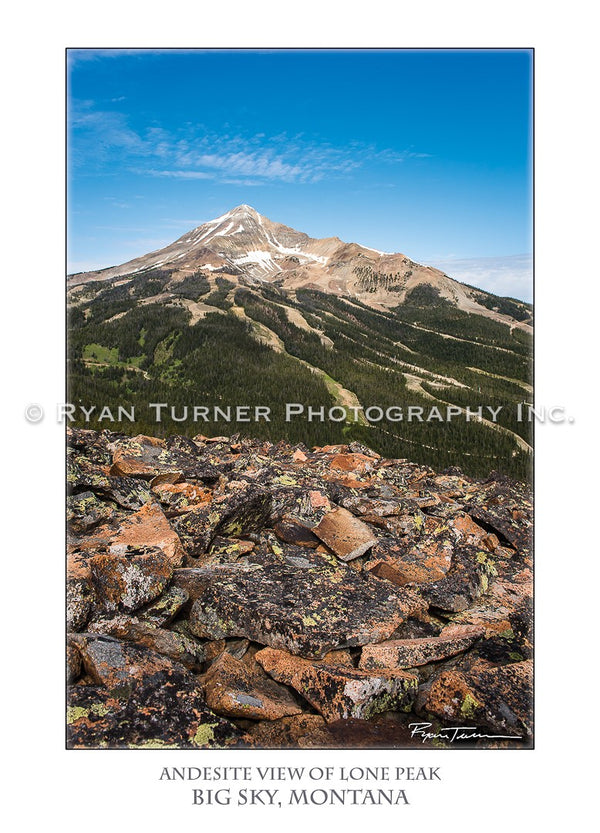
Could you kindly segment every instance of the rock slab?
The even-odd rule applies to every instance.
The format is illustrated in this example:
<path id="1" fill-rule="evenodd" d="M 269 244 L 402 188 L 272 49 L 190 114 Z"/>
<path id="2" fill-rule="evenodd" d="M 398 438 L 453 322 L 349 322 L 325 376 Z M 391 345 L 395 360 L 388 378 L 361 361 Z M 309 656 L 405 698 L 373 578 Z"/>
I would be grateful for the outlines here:
<path id="1" fill-rule="evenodd" d="M 319 711 L 327 722 L 350 718 L 367 719 L 380 712 L 389 710 L 410 711 L 418 689 L 418 677 L 399 670 L 364 671 L 345 666 L 337 666 L 315 663 L 295 657 L 286 652 L 269 649 L 264 649 L 256 654 L 256 659 L 273 678 L 291 686 Z"/>
<path id="2" fill-rule="evenodd" d="M 469 648 L 484 632 L 485 628 L 464 626 L 443 632 L 437 637 L 391 640 L 373 645 L 368 645 L 363 648 L 360 660 L 359 667 L 363 669 L 390 668 L 412 668 L 441 660 L 455 655 Z"/>
<path id="3" fill-rule="evenodd" d="M 343 561 L 350 561 L 362 555 L 376 543 L 377 538 L 366 524 L 357 518 L 344 508 L 337 508 L 325 515 L 317 526 L 311 531 L 322 541 Z"/>
<path id="4" fill-rule="evenodd" d="M 273 720 L 302 713 L 302 709 L 286 687 L 273 681 L 256 662 L 248 664 L 234 658 L 231 654 L 224 652 L 216 660 L 202 679 L 205 697 L 208 705 L 216 713 L 227 717 L 260 720 Z"/>
<path id="5" fill-rule="evenodd" d="M 326 652 L 336 648 L 357 646 L 386 639 L 411 612 L 423 606 L 422 600 L 413 593 L 376 580 L 355 571 L 344 564 L 307 550 L 302 550 L 297 555 L 287 552 L 279 557 L 249 556 L 256 559 L 254 563 L 216 564 L 202 568 L 174 571 L 174 583 L 188 591 L 195 600 L 190 615 L 190 628 L 197 637 L 212 639 L 241 636 L 274 648 L 282 648 L 300 656 L 321 658 Z"/>

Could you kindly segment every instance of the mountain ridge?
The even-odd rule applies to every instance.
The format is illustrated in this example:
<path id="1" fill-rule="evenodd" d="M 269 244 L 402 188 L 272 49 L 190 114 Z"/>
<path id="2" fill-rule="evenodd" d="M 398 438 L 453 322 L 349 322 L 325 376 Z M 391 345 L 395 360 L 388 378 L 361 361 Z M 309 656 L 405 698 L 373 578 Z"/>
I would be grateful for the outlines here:
<path id="1" fill-rule="evenodd" d="M 289 291 L 308 288 L 355 299 L 377 310 L 389 310 L 405 302 L 411 292 L 425 285 L 431 287 L 440 299 L 467 313 L 479 315 L 527 331 L 531 330 L 528 306 L 511 298 L 518 315 L 510 314 L 511 307 L 501 303 L 495 304 L 493 294 L 457 281 L 438 269 L 420 264 L 401 253 L 383 252 L 354 242 L 346 243 L 338 237 L 313 238 L 282 223 L 272 221 L 247 204 L 243 204 L 183 234 L 172 243 L 119 265 L 99 270 L 68 275 L 68 286 L 72 288 L 95 281 L 105 281 L 144 274 L 155 269 L 171 269 L 175 280 L 182 280 L 198 271 L 222 275 L 236 283 L 250 286 L 273 283 Z"/>
<path id="2" fill-rule="evenodd" d="M 408 457 L 441 469 L 457 465 L 470 474 L 484 477 L 493 469 L 520 479 L 531 477 L 531 423 L 520 418 L 522 403 L 531 403 L 531 305 L 469 287 L 401 255 L 387 255 L 333 238 L 316 239 L 263 217 L 248 206 L 241 206 L 185 234 L 168 247 L 113 269 L 71 277 L 68 292 L 68 400 L 76 406 L 75 426 L 107 428 L 103 413 L 117 413 L 120 405 L 135 409 L 135 419 L 120 426 L 126 433 L 160 435 L 173 431 L 193 436 L 199 429 L 195 408 L 270 408 L 270 420 L 252 424 L 253 434 L 272 441 L 302 442 L 308 446 L 358 441 L 391 458 Z M 247 434 L 247 421 L 220 417 L 204 427 L 215 435 Z M 339 420 L 286 419 L 287 403 L 303 403 L 315 412 L 336 413 Z M 408 414 L 411 407 L 440 421 L 398 418 L 394 414 Z M 169 403 L 159 423 L 147 403 Z M 467 409 L 476 411 L 485 408 L 480 418 L 466 419 Z M 450 407 L 456 416 L 451 420 L 441 418 Z M 385 264 L 394 262 L 400 269 L 383 271 Z M 90 422 L 82 415 L 90 409 L 96 414 Z"/>

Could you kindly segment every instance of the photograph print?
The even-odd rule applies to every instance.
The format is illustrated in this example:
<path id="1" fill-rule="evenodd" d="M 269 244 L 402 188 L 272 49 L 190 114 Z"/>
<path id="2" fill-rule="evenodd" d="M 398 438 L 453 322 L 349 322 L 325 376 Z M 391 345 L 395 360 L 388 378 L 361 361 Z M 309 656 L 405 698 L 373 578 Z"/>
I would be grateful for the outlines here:
<path id="1" fill-rule="evenodd" d="M 533 51 L 526 49 L 267 50 L 67 49 L 67 401 L 62 410 L 67 435 L 66 744 L 68 749 L 528 749 L 533 747 L 533 308 L 532 131 Z"/>

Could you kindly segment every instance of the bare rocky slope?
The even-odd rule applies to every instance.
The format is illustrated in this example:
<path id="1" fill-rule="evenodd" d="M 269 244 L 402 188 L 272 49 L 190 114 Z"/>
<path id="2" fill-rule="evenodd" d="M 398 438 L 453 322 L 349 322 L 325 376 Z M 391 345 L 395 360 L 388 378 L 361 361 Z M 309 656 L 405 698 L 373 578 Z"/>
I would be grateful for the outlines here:
<path id="1" fill-rule="evenodd" d="M 282 748 L 451 746 L 524 747 L 532 744 L 531 499 L 526 486 L 497 475 L 477 481 L 454 469 L 440 472 L 402 460 L 384 459 L 358 443 L 317 448 L 232 437 L 172 436 L 165 439 L 74 429 L 68 435 L 68 744 L 71 748 L 226 747 Z"/>

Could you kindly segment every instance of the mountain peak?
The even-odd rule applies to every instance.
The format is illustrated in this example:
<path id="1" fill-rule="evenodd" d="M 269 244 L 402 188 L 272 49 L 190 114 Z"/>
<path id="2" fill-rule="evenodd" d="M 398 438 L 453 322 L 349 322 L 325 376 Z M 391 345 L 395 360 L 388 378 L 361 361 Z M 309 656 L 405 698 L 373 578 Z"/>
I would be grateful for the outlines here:
<path id="1" fill-rule="evenodd" d="M 214 227 L 225 222 L 233 220 L 241 222 L 245 219 L 252 219 L 256 221 L 262 217 L 253 207 L 246 204 L 241 204 L 231 209 L 224 214 L 207 221 L 198 228 L 207 227 Z"/>
<path id="2" fill-rule="evenodd" d="M 290 291 L 307 288 L 349 297 L 380 310 L 394 309 L 417 290 L 417 297 L 426 297 L 456 306 L 463 310 L 521 327 L 528 327 L 529 312 L 503 304 L 504 313 L 493 299 L 485 299 L 485 294 L 455 281 L 438 270 L 418 264 L 400 253 L 384 253 L 356 243 L 345 243 L 337 237 L 317 239 L 266 217 L 248 204 L 240 205 L 184 234 L 170 245 L 99 273 L 92 272 L 76 276 L 71 285 L 98 279 L 106 280 L 124 275 L 136 275 L 153 269 L 170 270 L 182 279 L 197 272 L 227 274 L 230 279 L 247 284 L 275 282 Z"/>
<path id="3" fill-rule="evenodd" d="M 229 212 L 230 214 L 237 213 L 245 213 L 256 214 L 258 213 L 255 208 L 247 204 L 240 204 L 234 208 Z"/>
<path id="4" fill-rule="evenodd" d="M 259 212 L 253 207 L 249 205 L 245 204 L 241 204 L 230 210 L 225 216 L 230 217 L 235 217 L 236 219 L 240 219 L 244 217 L 250 217 L 255 218 L 260 217 Z"/>

